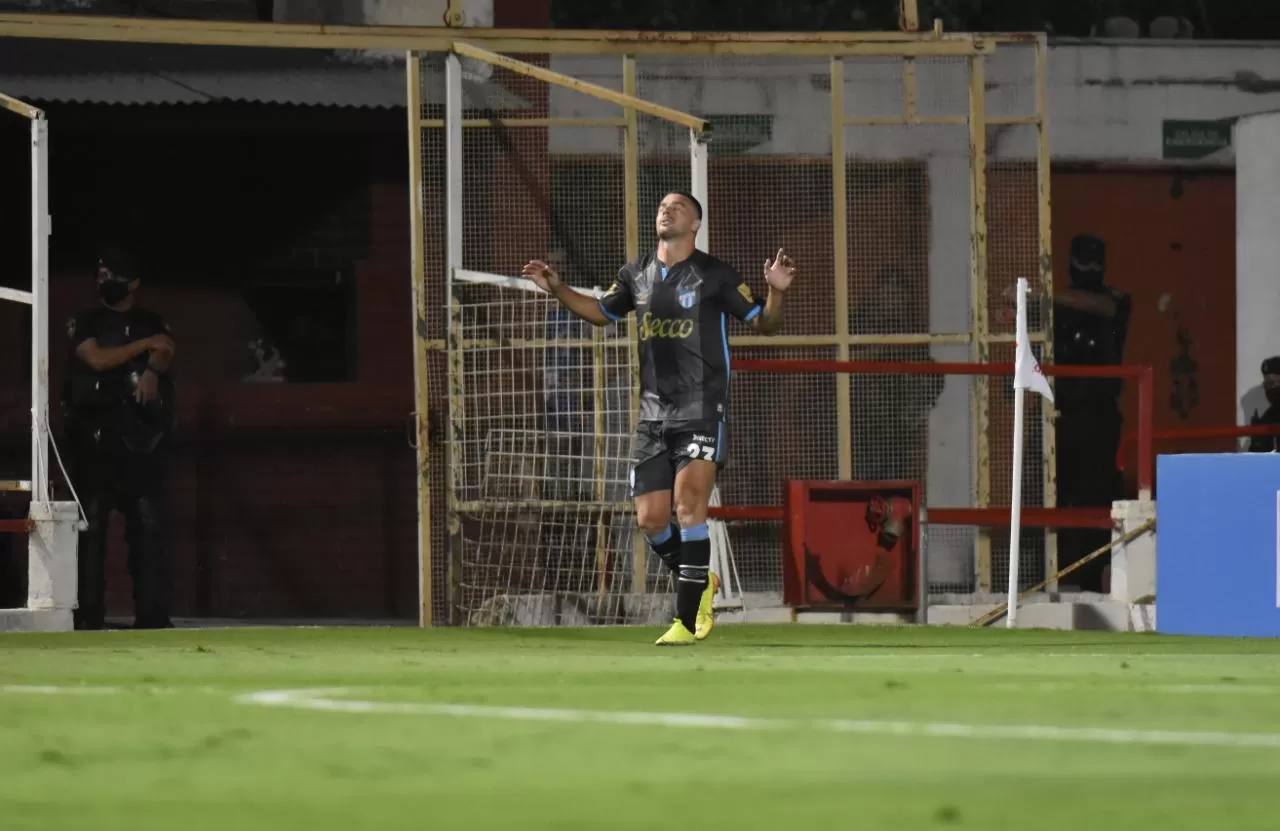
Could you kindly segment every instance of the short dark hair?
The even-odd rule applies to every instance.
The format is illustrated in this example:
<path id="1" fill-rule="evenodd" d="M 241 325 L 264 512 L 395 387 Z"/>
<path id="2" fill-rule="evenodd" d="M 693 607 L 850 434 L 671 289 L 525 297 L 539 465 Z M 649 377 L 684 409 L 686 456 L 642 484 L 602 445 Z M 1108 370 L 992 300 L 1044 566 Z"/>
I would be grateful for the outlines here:
<path id="1" fill-rule="evenodd" d="M 668 192 L 680 196 L 688 200 L 694 207 L 696 215 L 700 221 L 703 217 L 703 209 L 699 200 L 689 192 L 684 190 L 673 190 Z"/>

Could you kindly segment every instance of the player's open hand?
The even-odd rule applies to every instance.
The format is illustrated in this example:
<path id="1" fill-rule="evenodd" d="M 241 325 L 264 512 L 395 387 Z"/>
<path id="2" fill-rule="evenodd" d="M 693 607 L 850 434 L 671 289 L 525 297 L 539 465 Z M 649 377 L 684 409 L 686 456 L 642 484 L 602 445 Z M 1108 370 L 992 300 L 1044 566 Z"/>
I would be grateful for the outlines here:
<path id="1" fill-rule="evenodd" d="M 552 293 L 556 287 L 560 285 L 561 281 L 556 271 L 548 264 L 542 261 L 535 260 L 526 264 L 521 275 L 531 281 L 548 293 Z"/>
<path id="2" fill-rule="evenodd" d="M 773 260 L 766 260 L 764 266 L 765 278 L 769 286 L 776 291 L 783 292 L 787 291 L 790 287 L 795 274 L 795 269 L 793 261 L 783 248 L 780 248 Z"/>

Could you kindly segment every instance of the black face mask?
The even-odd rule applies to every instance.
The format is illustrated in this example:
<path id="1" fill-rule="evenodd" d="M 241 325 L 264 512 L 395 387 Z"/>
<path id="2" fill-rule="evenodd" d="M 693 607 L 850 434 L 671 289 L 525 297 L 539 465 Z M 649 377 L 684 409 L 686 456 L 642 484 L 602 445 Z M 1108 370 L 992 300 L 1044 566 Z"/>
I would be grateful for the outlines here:
<path id="1" fill-rule="evenodd" d="M 1096 291 L 1103 286 L 1105 276 L 1104 271 L 1080 269 L 1073 263 L 1070 268 L 1070 279 L 1074 288 Z"/>
<path id="2" fill-rule="evenodd" d="M 99 293 L 103 303 L 109 306 L 117 305 L 126 299 L 130 293 L 128 282 L 115 279 L 107 279 L 98 284 Z"/>
<path id="3" fill-rule="evenodd" d="M 1265 388 L 1266 398 L 1271 405 L 1280 405 L 1280 387 Z"/>

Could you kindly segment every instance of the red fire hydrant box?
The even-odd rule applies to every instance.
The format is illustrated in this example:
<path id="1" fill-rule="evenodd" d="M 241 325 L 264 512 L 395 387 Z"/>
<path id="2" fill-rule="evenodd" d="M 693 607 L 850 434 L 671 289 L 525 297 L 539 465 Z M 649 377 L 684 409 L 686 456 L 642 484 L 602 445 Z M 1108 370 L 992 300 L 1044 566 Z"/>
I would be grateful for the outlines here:
<path id="1" fill-rule="evenodd" d="M 788 480 L 784 498 L 784 602 L 788 607 L 822 611 L 915 612 L 919 606 L 920 546 L 920 485 L 910 481 L 870 482 Z"/>

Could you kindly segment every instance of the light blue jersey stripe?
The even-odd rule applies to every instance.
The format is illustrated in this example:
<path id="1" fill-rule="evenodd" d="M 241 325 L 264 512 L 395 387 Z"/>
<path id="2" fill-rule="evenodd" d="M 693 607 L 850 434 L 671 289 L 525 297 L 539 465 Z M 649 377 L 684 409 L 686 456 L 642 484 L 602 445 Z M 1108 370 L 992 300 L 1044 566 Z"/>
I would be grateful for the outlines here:
<path id="1" fill-rule="evenodd" d="M 724 353 L 726 374 L 730 371 L 730 360 L 729 341 L 727 333 L 727 315 L 722 312 L 721 317 L 722 340 Z"/>
<path id="2" fill-rule="evenodd" d="M 598 304 L 602 312 L 606 317 L 615 322 L 623 320 L 623 317 L 612 314 L 604 305 L 601 300 Z"/>

